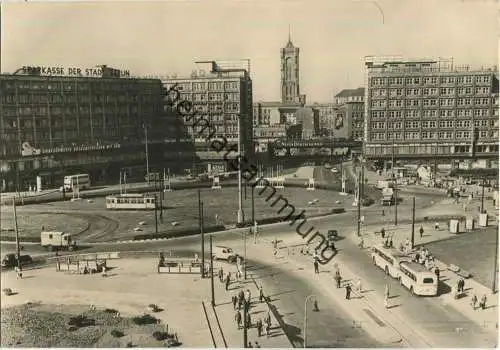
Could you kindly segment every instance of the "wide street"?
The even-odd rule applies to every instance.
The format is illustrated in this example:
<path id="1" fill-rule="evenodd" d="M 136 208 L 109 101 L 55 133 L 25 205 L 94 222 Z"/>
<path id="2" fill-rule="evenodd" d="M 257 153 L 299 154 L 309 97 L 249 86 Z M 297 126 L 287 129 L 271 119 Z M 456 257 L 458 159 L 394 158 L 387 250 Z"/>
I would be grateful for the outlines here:
<path id="1" fill-rule="evenodd" d="M 313 271 L 293 269 L 294 261 L 287 257 L 286 250 L 282 250 L 282 259 L 266 261 L 271 255 L 271 240 L 275 239 L 282 240 L 280 246 L 298 244 L 303 242 L 290 226 L 285 223 L 260 228 L 256 245 L 252 236 L 248 236 L 248 259 L 251 266 L 249 270 L 261 280 L 269 294 L 276 296 L 274 301 L 288 327 L 289 334 L 295 334 L 296 345 L 301 346 L 305 298 L 312 293 L 320 296 L 321 312 L 308 314 L 308 346 L 335 346 L 366 347 L 380 345 L 387 347 L 397 344 L 380 344 L 357 325 L 338 305 L 344 301 L 335 300 L 325 295 L 324 291 L 308 279 Z M 340 253 L 328 266 L 336 262 L 347 265 L 350 270 L 354 271 L 373 292 L 381 295 L 386 283 L 390 284 L 397 306 L 389 311 L 407 328 L 409 324 L 420 338 L 426 339 L 431 347 L 490 347 L 497 341 L 493 333 L 486 331 L 480 326 L 446 303 L 440 297 L 430 298 L 415 297 L 392 280 L 387 280 L 383 272 L 374 266 L 367 251 L 360 250 L 353 239 L 342 239 L 337 244 Z M 165 251 L 167 256 L 192 256 L 196 253 L 201 253 L 199 236 L 192 236 L 172 240 L 118 244 L 112 243 L 97 244 L 81 252 L 114 251 Z M 336 228 L 343 237 L 355 234 L 356 211 L 351 211 L 333 216 L 307 219 L 309 223 L 324 233 L 329 229 Z M 240 253 L 244 251 L 241 233 L 247 230 L 232 230 L 214 234 L 214 244 L 227 245 L 232 247 Z M 382 209 L 378 204 L 362 211 L 366 224 L 377 223 L 381 225 L 387 224 L 387 218 L 379 215 Z M 443 198 L 443 193 L 433 194 L 418 194 L 417 216 L 420 220 L 423 215 L 418 213 Z M 404 200 L 398 208 L 402 222 L 409 219 L 409 201 Z M 39 246 L 26 245 L 24 250 L 28 253 L 39 251 Z M 411 199 L 411 193 L 401 195 Z M 335 176 L 329 172 L 325 177 Z M 449 289 L 441 292 L 448 293 Z M 262 256 L 267 253 L 269 257 Z"/>

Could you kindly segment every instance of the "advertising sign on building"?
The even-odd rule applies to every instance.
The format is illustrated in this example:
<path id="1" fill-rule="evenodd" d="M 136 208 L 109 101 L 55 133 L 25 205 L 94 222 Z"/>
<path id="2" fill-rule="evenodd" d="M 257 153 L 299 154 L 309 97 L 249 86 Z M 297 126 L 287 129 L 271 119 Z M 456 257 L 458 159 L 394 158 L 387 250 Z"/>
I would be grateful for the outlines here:
<path id="1" fill-rule="evenodd" d="M 128 70 L 124 70 L 114 69 L 104 65 L 90 68 L 70 67 L 66 67 L 56 66 L 52 67 L 38 66 L 23 66 L 21 70 L 23 74 L 29 75 L 50 76 L 59 76 L 82 77 L 92 77 L 113 78 L 130 77 L 130 73 Z"/>

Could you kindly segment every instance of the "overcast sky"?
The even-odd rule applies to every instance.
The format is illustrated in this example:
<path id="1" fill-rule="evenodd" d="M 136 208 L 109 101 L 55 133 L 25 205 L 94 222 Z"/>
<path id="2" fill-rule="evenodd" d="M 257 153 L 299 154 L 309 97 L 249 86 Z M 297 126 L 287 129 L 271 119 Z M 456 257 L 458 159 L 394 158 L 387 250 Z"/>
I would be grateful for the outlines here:
<path id="1" fill-rule="evenodd" d="M 185 75 L 196 69 L 195 60 L 249 58 L 254 86 L 254 100 L 280 100 L 280 48 L 286 44 L 290 24 L 293 43 L 300 48 L 300 63 L 301 93 L 306 93 L 308 102 L 327 102 L 332 100 L 333 94 L 344 88 L 354 88 L 363 85 L 363 57 L 367 55 L 401 55 L 406 58 L 441 57 L 454 57 L 454 62 L 477 67 L 498 64 L 498 3 L 493 0 L 380 0 L 376 2 L 359 0 L 287 0 L 264 0 L 248 1 L 226 0 L 127 2 L 122 1 L 96 2 L 2 2 L 2 27 L 1 72 L 11 72 L 24 65 L 90 67 L 101 64 L 128 70 L 135 75 L 158 74 L 172 74 Z"/>

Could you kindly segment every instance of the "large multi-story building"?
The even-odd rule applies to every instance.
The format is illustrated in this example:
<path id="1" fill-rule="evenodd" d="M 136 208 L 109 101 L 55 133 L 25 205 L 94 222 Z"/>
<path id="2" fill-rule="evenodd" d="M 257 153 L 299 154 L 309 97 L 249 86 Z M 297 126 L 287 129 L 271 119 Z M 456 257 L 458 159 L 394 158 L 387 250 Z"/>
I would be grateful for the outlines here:
<path id="1" fill-rule="evenodd" d="M 344 138 L 358 140 L 362 140 L 364 132 L 364 100 L 365 88 L 358 88 L 356 89 L 345 89 L 335 95 L 336 107 L 332 128 L 331 128 L 333 135 L 339 138 Z"/>
<path id="2" fill-rule="evenodd" d="M 8 191 L 23 190 L 36 183 L 38 175 L 45 187 L 61 186 L 63 176 L 78 173 L 89 173 L 93 183 L 119 180 L 120 171 L 126 171 L 131 179 L 135 176 L 145 177 L 146 169 L 145 142 L 147 134 L 150 169 L 169 161 L 173 164 L 178 164 L 187 148 L 178 138 L 180 125 L 163 114 L 163 90 L 160 80 L 133 78 L 128 73 L 103 66 L 89 69 L 69 68 L 24 67 L 14 73 L 0 75 L 0 176 L 2 189 Z"/>
<path id="3" fill-rule="evenodd" d="M 483 158 L 498 158 L 498 137 L 499 115 L 498 99 L 499 83 L 496 69 L 485 69 L 473 70 L 464 66 L 454 66 L 452 61 L 434 60 L 404 61 L 400 59 L 368 58 L 366 62 L 367 76 L 365 95 L 365 138 L 364 153 L 367 158 L 382 158 L 389 159 L 394 155 L 398 158 L 417 158 L 421 157 L 458 159 Z M 475 166 L 490 166 L 490 162 L 485 160 Z"/>
<path id="4" fill-rule="evenodd" d="M 206 72 L 201 70 L 193 73 L 190 77 L 169 78 L 162 81 L 166 90 L 171 89 L 175 84 L 180 92 L 179 101 L 190 101 L 193 105 L 193 111 L 198 111 L 197 118 L 192 118 L 188 115 L 180 116 L 188 134 L 195 142 L 196 155 L 201 162 L 198 170 L 203 172 L 205 168 L 223 171 L 227 170 L 227 163 L 223 159 L 225 152 L 218 152 L 211 145 L 212 140 L 224 137 L 228 142 L 227 149 L 238 142 L 240 136 L 242 154 L 251 159 L 254 153 L 253 136 L 253 120 L 252 81 L 247 69 L 225 69 L 214 62 L 214 66 L 221 70 Z M 205 124 L 197 122 L 200 117 L 209 122 L 210 127 L 207 128 Z"/>

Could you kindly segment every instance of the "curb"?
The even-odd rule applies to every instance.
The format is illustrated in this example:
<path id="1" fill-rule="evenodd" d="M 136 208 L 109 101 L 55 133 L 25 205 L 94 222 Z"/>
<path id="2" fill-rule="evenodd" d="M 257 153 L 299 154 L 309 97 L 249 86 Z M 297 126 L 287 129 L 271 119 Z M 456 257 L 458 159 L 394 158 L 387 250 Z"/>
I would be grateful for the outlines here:
<path id="1" fill-rule="evenodd" d="M 295 344 L 292 341 L 288 333 L 285 329 L 286 325 L 281 317 L 279 317 L 275 314 L 279 312 L 278 311 L 276 307 L 270 303 L 269 298 L 270 297 L 264 296 L 264 299 L 267 307 L 270 313 L 280 326 L 280 327 L 287 339 L 289 343 L 292 348 L 296 348 Z M 251 277 L 252 280 L 258 291 L 259 287 L 257 283 L 254 278 L 255 277 Z"/>

